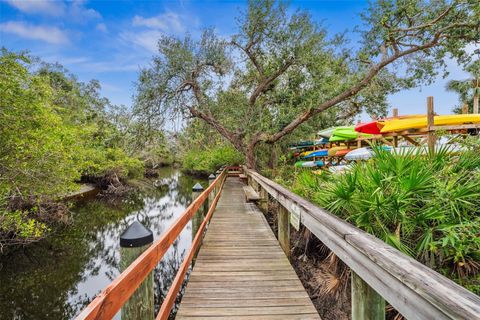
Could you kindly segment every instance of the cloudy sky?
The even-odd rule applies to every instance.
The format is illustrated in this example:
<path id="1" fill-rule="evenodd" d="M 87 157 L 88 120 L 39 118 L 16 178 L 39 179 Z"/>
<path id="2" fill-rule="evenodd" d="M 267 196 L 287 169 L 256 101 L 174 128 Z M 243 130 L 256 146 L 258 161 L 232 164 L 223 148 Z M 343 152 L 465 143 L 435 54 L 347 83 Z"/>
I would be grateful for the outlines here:
<path id="1" fill-rule="evenodd" d="M 156 42 L 161 34 L 183 35 L 187 32 L 197 37 L 203 28 L 214 26 L 219 34 L 227 36 L 236 31 L 235 17 L 245 8 L 245 1 L 234 0 L 224 1 L 191 1 L 187 0 L 173 1 L 116 1 L 112 0 L 94 1 L 77 0 L 65 2 L 61 1 L 27 0 L 0 0 L 0 45 L 14 51 L 28 50 L 32 54 L 48 62 L 59 62 L 82 80 L 98 79 L 102 84 L 103 92 L 113 103 L 131 106 L 135 82 L 140 68 L 148 65 L 156 50 Z M 355 25 L 360 25 L 359 13 L 366 8 L 367 1 L 359 0 L 311 0 L 309 1 L 293 1 L 291 6 L 309 10 L 315 20 L 322 21 L 332 34 L 348 30 L 352 31 Z M 399 108 L 401 114 L 425 112 L 426 97 L 432 94 L 435 98 L 435 110 L 440 113 L 449 113 L 458 100 L 455 94 L 445 92 L 444 88 L 447 79 L 439 79 L 430 86 L 395 94 L 389 98 L 392 106 Z M 450 63 L 450 78 L 461 79 L 467 77 L 455 63 Z M 350 37 L 355 40 L 356 35 L 350 32 Z"/>

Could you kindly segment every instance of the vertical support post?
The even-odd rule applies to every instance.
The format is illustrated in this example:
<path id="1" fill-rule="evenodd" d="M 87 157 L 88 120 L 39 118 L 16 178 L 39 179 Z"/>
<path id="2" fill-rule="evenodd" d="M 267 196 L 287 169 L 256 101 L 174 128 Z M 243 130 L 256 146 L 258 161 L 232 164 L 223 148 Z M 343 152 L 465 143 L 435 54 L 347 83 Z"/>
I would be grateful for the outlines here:
<path id="1" fill-rule="evenodd" d="M 265 213 L 269 212 L 268 211 L 268 194 L 266 190 L 259 185 L 260 191 L 260 198 L 261 196 L 260 205 L 260 209 Z"/>
<path id="2" fill-rule="evenodd" d="M 204 206 L 200 206 L 198 210 L 193 216 L 191 221 L 192 235 L 192 239 L 194 239 L 203 220 L 204 216 Z M 200 195 L 204 190 L 204 189 L 200 183 L 196 183 L 192 188 L 192 201 L 199 197 Z M 196 252 L 192 261 L 193 265 L 196 259 Z"/>
<path id="3" fill-rule="evenodd" d="M 351 273 L 351 290 L 352 312 L 352 320 L 385 320 L 385 300 L 372 288 L 356 274 L 353 270 Z"/>
<path id="4" fill-rule="evenodd" d="M 122 272 L 153 243 L 153 235 L 152 231 L 145 227 L 140 222 L 135 221 L 120 235 L 120 268 Z M 121 310 L 121 320 L 147 319 L 154 319 L 154 285 L 153 272 L 150 273 L 136 290 L 130 298 L 124 305 Z"/>
<path id="5" fill-rule="evenodd" d="M 477 78 L 472 81 L 472 86 L 474 91 L 473 104 L 473 112 L 474 114 L 478 114 L 479 112 L 479 100 L 480 82 L 478 78 Z"/>
<path id="6" fill-rule="evenodd" d="M 278 240 L 284 252 L 289 259 L 290 257 L 290 232 L 289 213 L 287 209 L 283 207 L 279 202 L 278 205 L 278 214 L 277 218 L 278 226 Z"/>
<path id="7" fill-rule="evenodd" d="M 393 108 L 392 112 L 393 118 L 398 118 L 398 108 Z M 398 138 L 399 137 L 395 136 L 393 138 L 393 145 L 394 147 L 398 147 Z"/>
<path id="8" fill-rule="evenodd" d="M 217 190 L 217 186 L 216 186 L 209 195 L 208 200 L 208 208 L 210 207 L 213 202 L 213 200 L 218 192 L 220 190 Z M 208 178 L 209 184 L 209 186 L 212 185 L 216 177 L 214 174 L 210 174 Z M 208 209 L 207 210 L 208 212 Z"/>
<path id="9" fill-rule="evenodd" d="M 362 140 L 358 140 L 362 137 L 361 136 L 360 134 L 357 139 L 357 148 L 361 148 L 362 144 Z M 357 121 L 357 124 L 360 124 L 361 122 L 361 121 L 359 118 Z"/>
<path id="10" fill-rule="evenodd" d="M 432 126 L 434 126 L 434 105 L 433 98 L 434 97 L 431 96 L 427 97 L 427 129 L 428 131 L 427 136 L 428 150 L 432 155 L 435 151 L 435 145 L 436 139 L 435 132 L 436 131 L 432 130 Z"/>

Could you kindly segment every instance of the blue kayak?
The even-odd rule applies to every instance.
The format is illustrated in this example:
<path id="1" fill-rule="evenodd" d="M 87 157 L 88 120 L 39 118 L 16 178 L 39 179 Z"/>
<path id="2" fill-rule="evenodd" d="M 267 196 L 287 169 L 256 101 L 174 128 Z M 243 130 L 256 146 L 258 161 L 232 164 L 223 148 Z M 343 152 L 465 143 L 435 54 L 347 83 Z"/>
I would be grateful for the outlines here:
<path id="1" fill-rule="evenodd" d="M 309 158 L 318 157 L 323 157 L 328 156 L 328 150 L 326 149 L 322 150 L 319 150 L 311 153 L 304 157 L 305 159 Z"/>

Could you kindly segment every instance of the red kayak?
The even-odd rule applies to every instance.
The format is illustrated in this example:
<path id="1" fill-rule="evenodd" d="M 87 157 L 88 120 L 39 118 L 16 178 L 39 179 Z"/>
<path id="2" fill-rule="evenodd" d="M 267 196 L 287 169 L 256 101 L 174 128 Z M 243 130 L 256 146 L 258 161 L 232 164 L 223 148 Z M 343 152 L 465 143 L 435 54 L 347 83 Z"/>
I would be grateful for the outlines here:
<path id="1" fill-rule="evenodd" d="M 345 150 L 340 150 L 335 153 L 335 156 L 339 157 L 344 156 L 350 152 L 354 150 L 352 149 L 343 149 Z"/>
<path id="2" fill-rule="evenodd" d="M 418 114 L 412 114 L 410 115 L 406 115 L 376 120 L 371 120 L 373 121 L 357 124 L 355 127 L 355 131 L 363 133 L 372 134 L 381 134 L 381 130 L 384 126 L 384 120 L 399 119 L 416 118 L 420 117 L 424 117 L 426 115 Z"/>
<path id="3" fill-rule="evenodd" d="M 380 130 L 384 127 L 383 122 L 376 120 L 374 121 L 357 124 L 355 127 L 355 131 L 363 133 L 372 134 L 381 134 Z"/>

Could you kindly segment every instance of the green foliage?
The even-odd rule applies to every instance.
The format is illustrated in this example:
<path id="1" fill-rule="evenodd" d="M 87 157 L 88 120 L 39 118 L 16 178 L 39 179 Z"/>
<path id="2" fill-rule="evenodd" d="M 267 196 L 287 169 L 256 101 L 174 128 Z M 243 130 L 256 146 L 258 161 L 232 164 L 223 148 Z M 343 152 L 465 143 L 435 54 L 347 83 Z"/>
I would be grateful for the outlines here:
<path id="1" fill-rule="evenodd" d="M 60 66 L 39 63 L 25 54 L 18 54 L 2 49 L 0 60 L 0 91 L 2 95 L 0 102 L 0 245 L 7 244 L 25 243 L 41 238 L 49 229 L 45 223 L 54 222 L 62 218 L 58 213 L 45 210 L 36 210 L 41 206 L 56 200 L 77 188 L 76 182 L 86 178 L 99 178 L 113 174 L 120 180 L 143 174 L 143 163 L 127 153 L 117 125 L 109 120 L 106 110 L 111 107 L 107 99 L 101 97 L 99 93 L 100 87 L 98 82 L 80 83 Z"/>
<path id="2" fill-rule="evenodd" d="M 396 154 L 380 149 L 375 150 L 376 157 L 367 162 L 354 165 L 350 171 L 340 174 L 323 174 L 319 176 L 305 170 L 299 173 L 287 183 L 296 192 L 310 199 L 335 214 L 381 239 L 397 249 L 465 285 L 476 293 L 480 292 L 477 278 L 480 271 L 480 221 L 478 217 L 480 213 L 480 163 L 478 159 L 479 149 L 477 145 L 458 155 L 449 154 L 445 148 L 434 155 L 427 156 L 414 152 Z"/>
<path id="3" fill-rule="evenodd" d="M 193 117 L 203 121 L 220 134 L 239 151 L 246 155 L 247 166 L 257 167 L 257 150 L 264 143 L 273 144 L 294 131 L 305 126 L 318 127 L 322 124 L 333 125 L 353 117 L 363 111 L 382 116 L 386 113 L 388 94 L 425 83 L 431 83 L 445 68 L 447 58 L 454 58 L 461 64 L 470 63 L 473 55 L 466 50 L 472 44 L 478 42 L 480 23 L 478 17 L 480 8 L 475 1 L 465 0 L 460 1 L 392 0 L 372 1 L 362 16 L 364 24 L 359 32 L 358 46 L 350 46 L 344 35 L 328 35 L 327 30 L 313 20 L 308 13 L 300 10 L 290 10 L 284 1 L 263 0 L 249 2 L 246 10 L 239 16 L 237 33 L 228 38 L 222 38 L 211 29 L 206 29 L 198 39 L 188 34 L 183 38 L 164 36 L 159 39 L 158 56 L 154 57 L 151 66 L 141 71 L 135 108 L 145 121 L 161 124 L 175 116 Z"/>
<path id="4" fill-rule="evenodd" d="M 0 233 L 8 233 L 11 237 L 16 239 L 20 239 L 19 242 L 24 242 L 24 239 L 28 239 L 32 241 L 40 238 L 44 236 L 44 234 L 50 230 L 46 224 L 29 217 L 27 212 L 16 210 L 18 211 L 13 211 L 5 212 L 0 219 Z"/>
<path id="5" fill-rule="evenodd" d="M 53 92 L 46 78 L 30 73 L 27 66 L 30 61 L 27 57 L 22 55 L 18 56 L 4 51 L 0 58 L 0 90 L 2 94 L 0 101 L 0 195 L 0 207 L 6 206 L 12 197 L 51 196 L 69 191 L 73 188 L 73 181 L 80 178 L 77 166 L 72 156 L 78 149 L 78 145 L 69 125 L 64 123 L 53 105 Z"/>
<path id="6" fill-rule="evenodd" d="M 462 108 L 464 104 L 468 104 L 468 112 L 473 114 L 473 102 L 474 96 L 480 96 L 480 85 L 473 87 L 472 81 L 475 80 L 480 81 L 480 59 L 475 60 L 463 69 L 471 75 L 471 79 L 459 80 L 450 80 L 446 86 L 446 90 L 458 94 L 459 105 L 456 106 L 453 111 L 458 114 L 462 113 Z M 480 55 L 480 50 L 476 53 Z"/>
<path id="7" fill-rule="evenodd" d="M 85 148 L 81 156 L 82 161 L 81 166 L 82 174 L 85 176 L 97 178 L 107 175 L 114 172 L 120 179 L 133 178 L 142 176 L 144 167 L 143 162 L 139 159 L 128 157 L 122 149 L 118 148 L 92 148 Z"/>
<path id="8" fill-rule="evenodd" d="M 244 162 L 243 156 L 231 146 L 227 145 L 219 145 L 201 150 L 195 149 L 189 151 L 184 155 L 183 164 L 183 169 L 189 172 L 205 174 L 209 174 L 216 171 L 218 169 L 223 165 L 238 165 Z"/>

